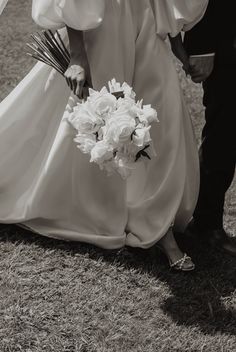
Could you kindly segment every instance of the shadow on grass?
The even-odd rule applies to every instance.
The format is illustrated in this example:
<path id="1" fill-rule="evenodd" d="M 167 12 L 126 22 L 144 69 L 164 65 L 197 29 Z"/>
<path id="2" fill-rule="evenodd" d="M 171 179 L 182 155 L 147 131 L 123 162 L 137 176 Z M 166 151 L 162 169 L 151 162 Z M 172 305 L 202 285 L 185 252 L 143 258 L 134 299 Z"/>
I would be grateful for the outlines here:
<path id="1" fill-rule="evenodd" d="M 223 253 L 211 250 L 194 238 L 187 238 L 183 236 L 177 236 L 177 239 L 182 249 L 187 251 L 191 255 L 198 268 L 193 273 L 179 273 L 171 271 L 168 267 L 166 260 L 156 247 L 146 250 L 125 248 L 118 250 L 105 250 L 91 245 L 75 242 L 66 242 L 52 239 L 35 234 L 13 225 L 4 230 L 0 228 L 0 242 L 7 242 L 23 244 L 32 244 L 47 249 L 52 249 L 73 254 L 87 255 L 94 260 L 104 260 L 112 265 L 121 266 L 127 269 L 135 269 L 142 273 L 147 273 L 151 276 L 159 280 L 170 288 L 172 295 L 163 302 L 161 307 L 164 313 L 171 317 L 173 321 L 180 325 L 199 328 L 203 333 L 214 336 L 218 333 L 223 333 L 236 336 L 236 306 L 232 304 L 233 299 L 229 297 L 236 291 L 236 271 L 235 258 L 229 256 Z"/>

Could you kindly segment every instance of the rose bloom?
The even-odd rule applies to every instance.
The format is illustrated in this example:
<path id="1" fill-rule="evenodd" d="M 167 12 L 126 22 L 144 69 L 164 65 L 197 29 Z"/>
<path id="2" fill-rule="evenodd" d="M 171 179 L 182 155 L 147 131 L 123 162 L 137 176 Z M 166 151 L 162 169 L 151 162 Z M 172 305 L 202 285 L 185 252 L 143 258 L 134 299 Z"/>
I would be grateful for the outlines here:
<path id="1" fill-rule="evenodd" d="M 95 133 L 104 125 L 104 121 L 95 113 L 91 105 L 87 102 L 84 103 L 80 104 L 79 104 L 75 107 L 73 111 L 68 118 L 68 120 L 74 128 L 82 134 L 85 133 L 85 134 L 90 133 Z"/>
<path id="2" fill-rule="evenodd" d="M 139 147 L 143 147 L 147 145 L 151 140 L 150 134 L 150 130 L 151 126 L 146 127 L 138 128 L 137 128 L 134 133 L 132 137 L 133 143 Z"/>
<path id="3" fill-rule="evenodd" d="M 96 114 L 101 117 L 106 118 L 108 114 L 116 110 L 117 102 L 116 97 L 107 91 L 108 90 L 104 87 L 100 92 L 97 92 L 90 89 L 90 96 L 88 97 L 88 101 L 91 106 L 93 110 Z"/>
<path id="4" fill-rule="evenodd" d="M 135 112 L 133 112 L 133 106 L 135 106 L 135 102 L 132 98 L 128 97 L 123 97 L 125 98 L 119 98 L 117 101 L 117 109 L 119 112 L 120 113 L 122 111 L 127 114 L 133 117 L 134 119 L 137 116 Z"/>
<path id="5" fill-rule="evenodd" d="M 78 142 L 78 147 L 82 152 L 86 154 L 91 152 L 91 150 L 95 147 L 96 143 L 96 136 L 93 134 L 78 134 L 74 140 L 77 144 Z"/>
<path id="6" fill-rule="evenodd" d="M 121 84 L 119 82 L 118 83 L 114 77 L 113 79 L 111 79 L 108 83 L 108 85 L 110 93 L 113 93 L 122 91 Z"/>
<path id="7" fill-rule="evenodd" d="M 108 120 L 105 126 L 102 128 L 103 130 L 104 139 L 108 141 L 112 144 L 120 144 L 125 143 L 129 141 L 131 141 L 131 136 L 135 129 L 136 125 L 135 119 L 131 116 L 129 114 L 128 110 L 123 110 L 121 109 L 112 114 L 110 118 Z"/>
<path id="8" fill-rule="evenodd" d="M 157 114 L 156 110 L 151 107 L 151 105 L 144 105 L 142 108 L 142 102 L 139 102 L 133 106 L 132 107 L 131 109 L 133 113 L 135 113 L 141 123 L 142 123 L 146 126 L 151 124 L 153 122 L 158 122 Z"/>
<path id="9" fill-rule="evenodd" d="M 128 98 L 133 100 L 134 101 L 135 101 L 135 97 L 136 95 L 132 88 L 133 87 L 130 87 L 125 81 L 122 86 L 122 89 L 124 93 L 125 98 Z"/>
<path id="10" fill-rule="evenodd" d="M 98 142 L 97 142 L 93 149 L 91 151 L 91 157 L 90 162 L 95 162 L 99 164 L 101 164 L 108 160 L 112 159 L 113 157 L 113 147 L 104 141 L 100 141 Z"/>

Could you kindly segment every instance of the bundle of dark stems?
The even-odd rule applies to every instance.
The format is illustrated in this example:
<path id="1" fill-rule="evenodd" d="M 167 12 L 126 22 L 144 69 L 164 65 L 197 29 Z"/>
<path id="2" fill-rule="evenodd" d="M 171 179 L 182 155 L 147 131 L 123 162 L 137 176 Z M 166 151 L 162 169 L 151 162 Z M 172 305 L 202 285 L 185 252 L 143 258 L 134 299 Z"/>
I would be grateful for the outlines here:
<path id="1" fill-rule="evenodd" d="M 31 35 L 33 42 L 31 43 L 27 43 L 27 45 L 32 51 L 28 53 L 26 53 L 35 59 L 44 63 L 52 67 L 56 70 L 63 75 L 67 69 L 69 65 L 70 61 L 70 54 L 65 45 L 58 31 L 55 32 L 55 34 L 50 30 L 44 30 Z"/>

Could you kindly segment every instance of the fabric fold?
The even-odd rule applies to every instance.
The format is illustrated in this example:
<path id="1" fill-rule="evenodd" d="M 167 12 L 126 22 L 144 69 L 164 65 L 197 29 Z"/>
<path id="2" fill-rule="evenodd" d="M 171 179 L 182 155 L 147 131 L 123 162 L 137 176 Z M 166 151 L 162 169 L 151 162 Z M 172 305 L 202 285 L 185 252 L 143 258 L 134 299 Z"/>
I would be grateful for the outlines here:
<path id="1" fill-rule="evenodd" d="M 0 15 L 1 15 L 8 2 L 8 0 L 0 0 Z"/>

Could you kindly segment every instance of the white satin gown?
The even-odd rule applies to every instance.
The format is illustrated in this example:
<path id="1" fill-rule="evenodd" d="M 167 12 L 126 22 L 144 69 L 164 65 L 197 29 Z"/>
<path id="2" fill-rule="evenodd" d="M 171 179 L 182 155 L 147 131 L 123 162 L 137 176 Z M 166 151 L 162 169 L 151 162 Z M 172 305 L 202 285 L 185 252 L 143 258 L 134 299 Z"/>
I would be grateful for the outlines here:
<path id="1" fill-rule="evenodd" d="M 157 154 L 152 160 L 139 163 L 132 175 L 126 182 L 117 175 L 109 177 L 94 164 L 89 163 L 89 158 L 80 152 L 73 141 L 74 131 L 62 118 L 70 93 L 63 77 L 46 65 L 38 63 L 0 105 L 0 223 L 16 223 L 21 224 L 40 234 L 60 239 L 85 242 L 106 248 L 118 248 L 126 245 L 145 248 L 150 247 L 163 237 L 173 222 L 177 229 L 183 230 L 191 217 L 197 200 L 199 184 L 199 172 L 197 148 L 189 115 L 184 102 L 177 74 L 165 40 L 168 32 L 173 36 L 190 28 L 203 16 L 208 0 L 191 1 L 187 0 L 72 0 L 68 1 L 56 0 L 33 0 L 33 18 L 41 26 L 47 28 L 62 28 L 66 25 L 84 31 L 84 35 L 94 88 L 98 90 L 114 77 L 121 82 L 125 81 L 133 87 L 139 99 L 143 98 L 146 104 L 151 104 L 157 109 L 160 122 L 153 125 L 151 132 Z"/>

